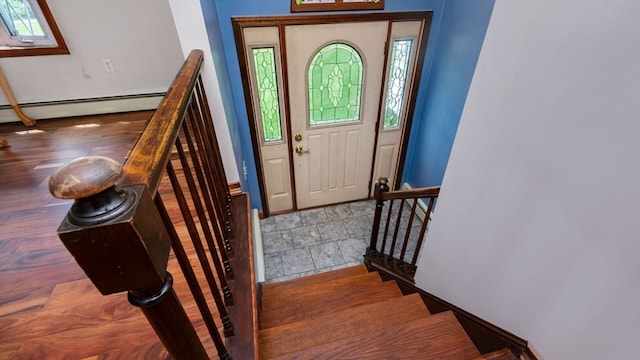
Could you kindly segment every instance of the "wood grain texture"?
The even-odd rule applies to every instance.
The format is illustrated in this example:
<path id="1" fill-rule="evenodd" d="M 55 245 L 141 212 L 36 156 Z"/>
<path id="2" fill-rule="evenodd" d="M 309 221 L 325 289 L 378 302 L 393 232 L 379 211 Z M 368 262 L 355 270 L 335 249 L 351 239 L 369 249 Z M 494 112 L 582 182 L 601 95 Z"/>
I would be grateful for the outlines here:
<path id="1" fill-rule="evenodd" d="M 297 298 L 292 298 L 282 306 L 261 312 L 261 324 L 263 329 L 273 327 L 291 322 L 317 318 L 325 314 L 343 311 L 357 306 L 369 304 L 402 296 L 402 295 L 396 284 L 392 282 L 384 282 L 384 283 L 355 286 L 338 290 L 334 289 L 321 291 Z"/>
<path id="2" fill-rule="evenodd" d="M 464 360 L 472 358 L 480 354 L 450 311 L 402 324 L 373 331 L 360 335 L 346 338 L 306 349 L 286 355 L 277 357 L 277 359 L 340 359 L 344 360 L 353 359 L 397 359 Z M 361 346 L 353 346 L 357 343 Z"/>
<path id="3" fill-rule="evenodd" d="M 203 52 L 199 50 L 193 50 L 184 63 L 159 106 L 150 120 L 146 130 L 139 139 L 123 167 L 123 175 L 118 182 L 120 186 L 143 184 L 147 185 L 150 194 L 155 194 L 160 182 L 170 156 L 173 145 L 177 137 L 190 100 L 192 88 L 197 81 L 202 61 Z"/>
<path id="4" fill-rule="evenodd" d="M 260 331 L 260 347 L 262 356 L 267 359 L 296 352 L 306 348 L 320 345 L 359 335 L 386 327 L 393 326 L 420 319 L 430 315 L 419 295 L 415 294 L 361 306 L 335 313 L 328 313 L 321 317 L 306 321 L 301 321 L 266 329 Z M 379 314 L 386 314 L 380 317 Z"/>
<path id="5" fill-rule="evenodd" d="M 93 155 L 107 156 L 122 163 L 153 112 L 146 111 L 129 113 L 41 121 L 27 133 L 21 123 L 0 124 L 0 131 L 12 143 L 11 147 L 0 150 L 0 260 L 0 359 L 164 359 L 168 354 L 141 311 L 129 304 L 125 293 L 103 296 L 88 279 L 56 235 L 56 229 L 71 205 L 71 201 L 57 199 L 48 194 L 48 179 L 56 168 L 78 157 Z M 210 358 L 216 358 L 216 352 L 177 263 L 172 254 L 167 269 L 175 276 L 174 288 L 201 339 Z M 159 187 L 171 216 L 179 214 L 175 199 L 163 193 L 171 192 L 168 181 L 164 178 Z M 185 236 L 186 230 L 179 220 L 177 229 L 180 236 Z M 205 298 L 213 304 L 211 293 L 205 290 Z M 201 269 L 195 268 L 198 279 L 204 279 Z M 195 254 L 192 248 L 186 248 L 188 255 L 193 258 Z"/>
<path id="6" fill-rule="evenodd" d="M 481 355 L 470 360 L 516 360 L 519 358 L 516 358 L 510 350 L 505 348 L 505 349 L 498 350 L 493 352 Z"/>
<path id="7" fill-rule="evenodd" d="M 364 265 L 360 265 L 356 266 L 353 266 L 333 271 L 321 273 L 276 283 L 266 284 L 262 286 L 262 297 L 267 298 L 273 294 L 275 294 L 296 288 L 302 286 L 306 286 L 318 284 L 330 281 L 357 275 L 367 274 L 368 272 Z"/>
<path id="8" fill-rule="evenodd" d="M 262 311 L 278 310 L 287 307 L 293 307 L 298 304 L 302 305 L 308 302 L 312 302 L 318 299 L 327 300 L 338 297 L 342 294 L 360 289 L 365 289 L 374 288 L 382 283 L 381 277 L 375 272 L 367 273 L 363 274 L 359 274 L 352 276 L 335 278 L 324 282 L 305 284 L 305 280 L 300 280 L 300 286 L 279 288 L 262 295 Z"/>
<path id="9" fill-rule="evenodd" d="M 236 304 L 228 309 L 232 320 L 237 324 L 242 324 L 242 326 L 236 326 L 236 335 L 226 339 L 229 352 L 234 359 L 259 360 L 260 356 L 258 344 L 258 306 L 257 289 L 253 256 L 253 244 L 250 220 L 250 210 L 249 197 L 245 194 L 238 196 L 234 196 L 231 206 L 234 215 L 232 224 L 234 236 L 233 243 L 235 254 L 232 263 L 234 267 L 235 275 L 231 287 L 236 299 Z"/>

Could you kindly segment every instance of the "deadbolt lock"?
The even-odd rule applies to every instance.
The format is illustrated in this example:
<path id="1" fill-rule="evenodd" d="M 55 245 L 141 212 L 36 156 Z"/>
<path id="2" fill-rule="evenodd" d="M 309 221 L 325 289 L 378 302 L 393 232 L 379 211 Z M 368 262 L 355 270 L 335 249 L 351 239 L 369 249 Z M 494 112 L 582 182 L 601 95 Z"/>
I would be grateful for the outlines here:
<path id="1" fill-rule="evenodd" d="M 294 137 L 295 141 L 300 142 L 302 139 L 302 135 L 300 134 L 296 134 Z"/>

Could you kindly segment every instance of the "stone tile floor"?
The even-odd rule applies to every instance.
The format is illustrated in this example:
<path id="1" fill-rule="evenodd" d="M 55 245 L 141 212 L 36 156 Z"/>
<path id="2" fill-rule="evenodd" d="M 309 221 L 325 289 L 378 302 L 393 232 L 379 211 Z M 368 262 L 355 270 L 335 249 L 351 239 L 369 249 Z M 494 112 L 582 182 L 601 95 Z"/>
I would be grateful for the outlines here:
<path id="1" fill-rule="evenodd" d="M 370 236 L 375 205 L 374 201 L 370 200 L 337 205 L 274 216 L 261 220 L 261 226 L 265 259 L 265 276 L 266 282 L 276 282 L 359 264 L 363 262 L 363 257 Z"/>
<path id="2" fill-rule="evenodd" d="M 363 262 L 363 257 L 370 238 L 375 207 L 375 200 L 366 200 L 357 202 L 336 205 L 269 217 L 261 220 L 265 268 L 265 279 L 267 283 L 276 282 L 355 265 Z M 421 222 L 416 220 L 410 232 L 410 243 L 416 244 Z M 401 224 L 407 224 L 406 215 L 402 215 Z M 405 231 L 401 230 L 398 238 L 402 239 Z M 382 224 L 387 220 L 383 210 Z M 412 251 L 408 251 L 407 256 L 412 256 Z"/>

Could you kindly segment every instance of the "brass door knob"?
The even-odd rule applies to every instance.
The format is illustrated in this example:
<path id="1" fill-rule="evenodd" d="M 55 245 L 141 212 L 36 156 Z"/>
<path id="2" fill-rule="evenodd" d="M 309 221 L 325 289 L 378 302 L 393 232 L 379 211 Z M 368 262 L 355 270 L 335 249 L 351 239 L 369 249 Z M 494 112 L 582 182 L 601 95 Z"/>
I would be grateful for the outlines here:
<path id="1" fill-rule="evenodd" d="M 303 147 L 303 146 L 299 144 L 295 148 L 295 152 L 300 155 L 303 153 L 308 153 L 309 151 L 308 149 L 304 148 Z"/>
<path id="2" fill-rule="evenodd" d="M 300 134 L 296 134 L 294 137 L 295 141 L 300 142 L 302 139 L 302 135 Z"/>

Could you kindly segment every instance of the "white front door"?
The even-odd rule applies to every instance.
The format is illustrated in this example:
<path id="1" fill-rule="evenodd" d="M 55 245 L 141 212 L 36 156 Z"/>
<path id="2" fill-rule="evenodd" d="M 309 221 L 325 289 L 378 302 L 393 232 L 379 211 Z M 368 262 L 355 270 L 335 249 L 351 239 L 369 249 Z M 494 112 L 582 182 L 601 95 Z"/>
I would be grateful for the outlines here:
<path id="1" fill-rule="evenodd" d="M 388 28 L 388 22 L 351 23 L 316 25 L 290 25 L 285 28 L 287 52 L 287 68 L 289 83 L 290 112 L 294 170 L 297 205 L 298 209 L 367 198 L 371 176 L 382 76 L 384 70 L 385 44 Z"/>

